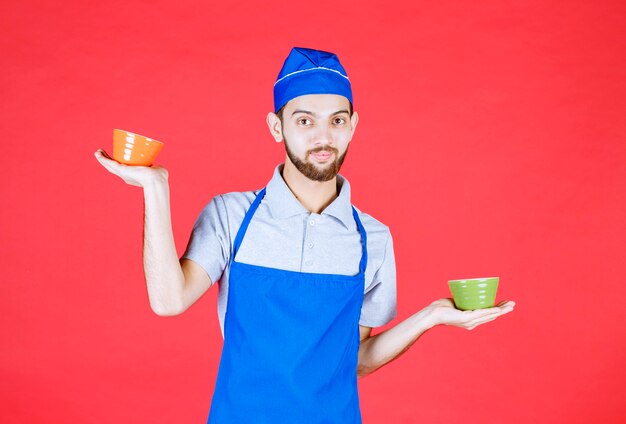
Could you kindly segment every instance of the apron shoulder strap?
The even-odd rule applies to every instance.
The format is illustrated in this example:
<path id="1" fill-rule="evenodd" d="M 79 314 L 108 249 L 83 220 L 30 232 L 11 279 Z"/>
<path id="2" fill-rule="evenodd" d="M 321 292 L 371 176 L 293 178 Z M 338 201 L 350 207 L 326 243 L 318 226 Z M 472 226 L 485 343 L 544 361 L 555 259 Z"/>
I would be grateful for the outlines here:
<path id="1" fill-rule="evenodd" d="M 253 216 L 265 195 L 266 188 L 263 188 L 258 194 L 245 215 L 242 223 L 237 233 L 233 247 L 231 257 L 232 262 L 235 258 L 250 222 Z M 357 225 L 361 238 L 362 254 L 359 266 L 359 273 L 364 274 L 366 269 L 368 260 L 367 243 L 367 234 L 355 208 L 352 205 L 353 216 Z"/>
<path id="2" fill-rule="evenodd" d="M 263 198 L 265 196 L 266 188 L 263 188 L 258 194 L 248 210 L 245 214 L 244 219 L 237 233 L 233 246 L 233 250 L 231 256 L 231 261 L 234 261 L 235 257 L 252 218 Z"/>
<path id="3" fill-rule="evenodd" d="M 368 260 L 367 243 L 367 235 L 363 225 L 354 206 L 352 206 L 353 216 L 357 225 L 361 238 L 362 254 L 359 266 L 359 273 L 364 274 L 366 269 Z"/>

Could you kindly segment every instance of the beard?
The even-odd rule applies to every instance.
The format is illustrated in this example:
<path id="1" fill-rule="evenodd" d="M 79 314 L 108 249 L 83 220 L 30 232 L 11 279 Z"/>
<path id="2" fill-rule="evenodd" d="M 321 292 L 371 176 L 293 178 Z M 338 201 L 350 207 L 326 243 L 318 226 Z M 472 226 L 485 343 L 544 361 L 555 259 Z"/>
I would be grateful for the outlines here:
<path id="1" fill-rule="evenodd" d="M 305 158 L 303 161 L 295 155 L 290 149 L 287 141 L 283 136 L 286 153 L 290 160 L 294 165 L 303 175 L 312 180 L 322 182 L 328 181 L 336 177 L 347 154 L 348 149 L 340 156 L 338 156 L 338 151 L 336 148 L 328 146 L 323 146 L 308 150 L 305 154 Z M 334 160 L 331 162 L 324 165 L 324 168 L 319 168 L 308 160 L 310 155 L 319 152 L 330 152 L 334 153 Z"/>

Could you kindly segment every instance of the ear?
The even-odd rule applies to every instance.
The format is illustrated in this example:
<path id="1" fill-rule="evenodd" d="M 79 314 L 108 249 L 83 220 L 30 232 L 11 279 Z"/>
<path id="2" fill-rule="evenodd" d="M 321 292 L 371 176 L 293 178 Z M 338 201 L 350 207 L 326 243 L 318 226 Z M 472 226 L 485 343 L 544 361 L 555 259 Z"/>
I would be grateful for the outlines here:
<path id="1" fill-rule="evenodd" d="M 359 117 L 357 112 L 355 111 L 353 111 L 353 113 L 350 119 L 351 121 L 351 129 L 352 133 L 351 134 L 351 138 L 354 134 L 355 130 L 358 123 Z"/>
<path id="2" fill-rule="evenodd" d="M 266 120 L 269 130 L 271 134 L 274 138 L 277 143 L 279 143 L 283 141 L 282 129 L 282 125 L 280 120 L 276 114 L 270 111 L 267 116 Z"/>

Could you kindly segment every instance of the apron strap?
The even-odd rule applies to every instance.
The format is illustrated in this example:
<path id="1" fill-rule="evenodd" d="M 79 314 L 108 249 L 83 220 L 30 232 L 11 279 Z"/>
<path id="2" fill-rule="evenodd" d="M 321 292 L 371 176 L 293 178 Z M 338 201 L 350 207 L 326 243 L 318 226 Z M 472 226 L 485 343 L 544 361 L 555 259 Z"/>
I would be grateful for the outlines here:
<path id="1" fill-rule="evenodd" d="M 233 247 L 231 258 L 232 262 L 234 260 L 253 215 L 254 215 L 266 193 L 266 188 L 263 188 L 258 194 L 248 210 L 240 227 L 237 233 Z M 362 254 L 359 266 L 359 273 L 364 274 L 366 269 L 368 260 L 367 245 L 367 237 L 366 232 L 355 208 L 352 205 L 353 216 L 357 225 L 361 238 Z"/>
<path id="2" fill-rule="evenodd" d="M 237 252 L 240 246 L 247 229 L 252 217 L 254 214 L 264 196 L 265 196 L 266 188 L 263 188 L 258 194 L 252 204 L 248 210 L 240 227 L 236 236 L 231 257 L 231 260 L 234 261 Z"/>
<path id="3" fill-rule="evenodd" d="M 356 210 L 352 205 L 353 216 L 357 225 L 361 238 L 362 251 L 362 255 L 359 266 L 359 272 L 364 274 L 366 269 L 368 260 L 367 241 L 367 235 Z"/>

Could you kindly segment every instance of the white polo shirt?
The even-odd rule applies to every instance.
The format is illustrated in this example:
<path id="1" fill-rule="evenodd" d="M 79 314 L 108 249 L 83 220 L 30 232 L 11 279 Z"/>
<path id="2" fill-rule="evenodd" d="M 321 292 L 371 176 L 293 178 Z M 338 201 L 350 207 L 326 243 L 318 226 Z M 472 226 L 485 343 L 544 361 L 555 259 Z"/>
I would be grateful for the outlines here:
<path id="1" fill-rule="evenodd" d="M 281 176 L 283 164 L 275 168 L 273 177 L 266 186 L 266 194 L 253 217 L 237 254 L 237 262 L 298 272 L 356 275 L 359 271 L 359 264 L 362 252 L 361 238 L 352 213 L 349 182 L 341 175 L 337 175 L 338 196 L 321 214 L 311 213 L 297 200 Z M 182 257 L 194 261 L 204 269 L 214 283 L 218 281 L 218 315 L 221 329 L 224 334 L 224 319 L 227 307 L 230 262 L 234 239 L 247 211 L 260 190 L 217 195 L 204 207 L 195 223 L 187 248 Z M 365 290 L 359 325 L 370 327 L 383 326 L 396 316 L 396 273 L 393 243 L 389 228 L 369 215 L 356 209 L 367 234 L 368 261 L 365 276 Z"/>

